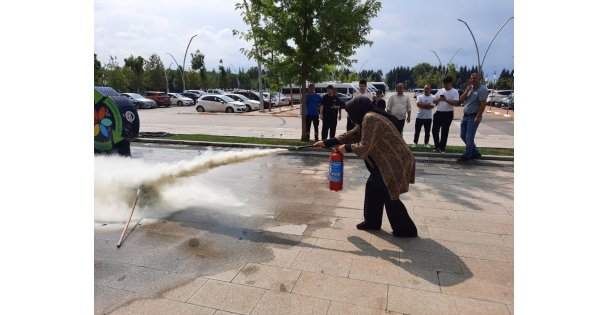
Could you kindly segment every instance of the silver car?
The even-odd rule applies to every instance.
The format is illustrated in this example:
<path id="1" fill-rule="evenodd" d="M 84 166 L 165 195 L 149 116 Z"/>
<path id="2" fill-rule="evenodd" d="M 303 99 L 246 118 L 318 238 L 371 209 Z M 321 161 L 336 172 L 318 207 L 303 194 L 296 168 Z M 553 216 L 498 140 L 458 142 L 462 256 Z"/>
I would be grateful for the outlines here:
<path id="1" fill-rule="evenodd" d="M 122 93 L 120 94 L 128 98 L 136 104 L 138 109 L 140 109 L 145 108 L 143 109 L 157 108 L 158 104 L 154 100 L 146 98 L 143 96 L 137 93 Z"/>
<path id="2" fill-rule="evenodd" d="M 192 99 L 182 95 L 179 93 L 167 93 L 171 100 L 171 105 L 184 106 L 189 106 L 194 105 L 194 101 Z"/>
<path id="3" fill-rule="evenodd" d="M 229 97 L 234 100 L 243 102 L 246 106 L 247 107 L 247 111 L 249 112 L 253 110 L 259 110 L 260 105 L 260 101 L 252 100 L 243 95 L 237 94 L 225 94 L 225 96 Z"/>
<path id="4" fill-rule="evenodd" d="M 206 95 L 197 99 L 196 106 L 196 110 L 199 112 L 224 112 L 228 113 L 241 112 L 246 112 L 248 107 L 242 102 L 236 101 L 224 95 Z"/>

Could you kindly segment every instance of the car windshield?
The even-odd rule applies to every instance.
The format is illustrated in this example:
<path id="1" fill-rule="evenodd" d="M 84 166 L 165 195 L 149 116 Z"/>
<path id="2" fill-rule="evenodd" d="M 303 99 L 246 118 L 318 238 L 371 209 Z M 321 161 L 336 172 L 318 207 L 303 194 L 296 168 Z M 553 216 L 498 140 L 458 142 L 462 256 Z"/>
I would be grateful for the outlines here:
<path id="1" fill-rule="evenodd" d="M 131 94 L 127 94 L 136 99 L 141 99 L 146 98 L 141 95 L 137 93 L 129 93 Z"/>
<path id="2" fill-rule="evenodd" d="M 231 98 L 224 95 L 214 95 L 217 97 L 227 102 L 231 102 L 236 101 Z"/>

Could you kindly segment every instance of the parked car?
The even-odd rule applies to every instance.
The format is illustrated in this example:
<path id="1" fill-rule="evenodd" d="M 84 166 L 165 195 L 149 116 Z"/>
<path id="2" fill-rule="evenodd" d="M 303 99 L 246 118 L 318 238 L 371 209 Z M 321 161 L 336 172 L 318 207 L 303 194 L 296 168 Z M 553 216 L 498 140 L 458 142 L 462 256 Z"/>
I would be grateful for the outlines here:
<path id="1" fill-rule="evenodd" d="M 169 107 L 171 104 L 171 100 L 167 93 L 159 91 L 146 91 L 142 94 L 146 97 L 153 100 L 157 103 L 159 107 L 162 106 Z"/>
<path id="2" fill-rule="evenodd" d="M 219 89 L 208 89 L 207 92 L 209 94 L 214 94 L 223 95 L 227 93 L 223 90 Z"/>
<path id="3" fill-rule="evenodd" d="M 284 95 L 280 93 L 274 93 L 272 97 L 271 103 L 273 107 L 281 106 L 290 105 L 290 99 L 288 98 Z M 265 100 L 270 99 L 270 93 L 268 92 L 263 92 L 263 93 Z"/>
<path id="4" fill-rule="evenodd" d="M 255 91 L 245 90 L 240 90 L 238 91 L 234 91 L 234 94 L 238 94 L 243 95 L 252 100 L 260 101 L 259 94 L 259 93 Z M 268 100 L 269 99 L 264 99 L 264 107 L 265 109 L 269 109 L 270 103 Z"/>
<path id="5" fill-rule="evenodd" d="M 192 92 L 183 92 L 185 93 L 180 93 L 182 96 L 190 98 L 193 102 L 193 104 L 197 102 L 195 101 L 200 97 L 207 94 L 200 94 Z"/>
<path id="6" fill-rule="evenodd" d="M 231 94 L 225 94 L 225 96 L 229 97 L 236 101 L 240 101 L 244 103 L 245 103 L 248 112 L 249 112 L 253 110 L 259 110 L 260 105 L 259 101 L 252 100 L 243 95 L 230 93 Z"/>
<path id="7" fill-rule="evenodd" d="M 487 102 L 490 106 L 495 106 L 500 103 L 501 100 L 509 95 L 515 91 L 512 90 L 494 90 L 493 92 L 488 95 Z"/>
<path id="8" fill-rule="evenodd" d="M 167 93 L 171 100 L 171 105 L 184 106 L 189 106 L 194 105 L 194 100 L 183 95 L 179 93 Z"/>
<path id="9" fill-rule="evenodd" d="M 196 110 L 199 112 L 203 112 L 207 111 L 212 112 L 224 112 L 228 113 L 239 112 L 246 112 L 248 107 L 242 102 L 236 101 L 224 95 L 205 95 L 198 99 L 196 103 Z"/>
<path id="10" fill-rule="evenodd" d="M 416 99 L 419 95 L 423 95 L 424 93 L 424 89 L 422 88 L 415 88 L 414 91 L 414 99 Z"/>
<path id="11" fill-rule="evenodd" d="M 153 100 L 145 97 L 137 93 L 124 93 L 120 94 L 131 100 L 136 106 L 136 108 L 140 109 L 144 109 L 157 108 L 157 102 Z"/>
<path id="12" fill-rule="evenodd" d="M 504 98 L 500 101 L 500 107 L 504 109 L 514 110 L 514 93 L 513 91 L 510 95 Z"/>
<path id="13" fill-rule="evenodd" d="M 198 97 L 197 98 L 201 96 L 209 94 L 209 93 L 206 92 L 202 90 L 185 90 L 185 92 L 181 93 L 182 95 L 186 93 L 190 93 L 198 95 Z"/>

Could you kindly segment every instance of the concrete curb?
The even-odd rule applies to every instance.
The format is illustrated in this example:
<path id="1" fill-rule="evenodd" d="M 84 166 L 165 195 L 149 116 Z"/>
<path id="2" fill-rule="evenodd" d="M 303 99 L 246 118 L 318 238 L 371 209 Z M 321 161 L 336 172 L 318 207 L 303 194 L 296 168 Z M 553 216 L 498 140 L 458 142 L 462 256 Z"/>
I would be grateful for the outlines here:
<path id="1" fill-rule="evenodd" d="M 132 142 L 163 144 L 171 144 L 199 146 L 232 147 L 230 148 L 248 148 L 271 149 L 292 149 L 297 147 L 295 146 L 281 145 L 259 144 L 230 143 L 220 142 L 199 141 L 183 140 L 177 140 L 153 138 L 135 138 Z M 423 152 L 413 152 L 414 156 L 417 157 L 442 158 L 455 159 L 459 158 L 462 154 L 454 153 L 445 153 Z M 296 151 L 290 151 L 291 154 L 318 155 L 326 155 L 328 151 L 318 151 L 311 148 L 307 148 Z M 513 161 L 514 161 L 514 156 L 506 156 L 484 155 L 479 160 Z M 355 157 L 354 153 L 347 153 L 345 157 Z"/>

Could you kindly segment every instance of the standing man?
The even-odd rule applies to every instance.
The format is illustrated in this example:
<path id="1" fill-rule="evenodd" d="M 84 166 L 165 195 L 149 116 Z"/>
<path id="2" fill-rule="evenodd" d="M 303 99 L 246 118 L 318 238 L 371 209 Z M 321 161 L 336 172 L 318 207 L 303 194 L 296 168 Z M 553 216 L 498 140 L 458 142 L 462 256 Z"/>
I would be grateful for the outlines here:
<path id="1" fill-rule="evenodd" d="M 319 122 L 319 105 L 321 101 L 321 97 L 315 93 L 315 85 L 311 83 L 308 87 L 308 93 L 306 96 L 306 129 L 307 141 L 310 141 L 310 132 L 311 122 L 314 124 L 315 141 L 319 141 L 319 132 L 318 128 Z"/>
<path id="2" fill-rule="evenodd" d="M 371 93 L 367 90 L 367 84 L 366 80 L 363 79 L 359 81 L 359 90 L 354 93 L 353 94 L 353 99 L 357 97 L 362 95 L 367 97 L 372 101 L 373 101 L 373 97 Z M 349 131 L 354 128 L 355 124 L 349 119 L 347 121 L 347 131 Z"/>
<path id="3" fill-rule="evenodd" d="M 321 140 L 328 139 L 328 131 L 330 139 L 335 137 L 337 124 L 338 120 L 341 120 L 341 111 L 344 106 L 343 102 L 334 94 L 334 89 L 333 85 L 327 85 L 327 93 L 322 97 L 320 105 L 320 118 L 323 122 L 321 134 Z"/>
<path id="4" fill-rule="evenodd" d="M 372 101 L 372 105 L 376 106 L 380 109 L 386 112 L 386 102 L 383 98 L 383 94 L 381 90 L 379 90 L 376 92 L 376 96 L 373 102 Z"/>
<path id="5" fill-rule="evenodd" d="M 465 153 L 457 161 L 468 161 L 474 159 L 480 158 L 481 156 L 474 142 L 476 131 L 482 119 L 482 116 L 485 110 L 488 92 L 485 86 L 481 85 L 481 78 L 478 73 L 472 73 L 470 79 L 470 83 L 465 90 L 459 101 L 464 103 L 463 116 L 461 123 L 460 137 L 466 144 Z"/>
<path id="6" fill-rule="evenodd" d="M 405 122 L 409 123 L 411 114 L 411 106 L 409 97 L 404 94 L 404 83 L 400 83 L 396 85 L 397 94 L 392 94 L 387 103 L 386 112 L 396 117 L 399 121 L 399 132 L 403 133 Z"/>
<path id="7" fill-rule="evenodd" d="M 424 126 L 425 134 L 424 139 L 425 147 L 430 148 L 429 140 L 430 138 L 430 132 L 432 121 L 432 110 L 435 106 L 433 103 L 433 97 L 430 93 L 432 88 L 428 84 L 424 86 L 424 94 L 419 95 L 417 98 L 417 103 L 418 111 L 415 123 L 415 127 L 414 142 L 413 147 L 417 146 L 422 125 Z"/>
<path id="8" fill-rule="evenodd" d="M 454 106 L 459 105 L 459 94 L 457 90 L 452 88 L 453 80 L 449 75 L 442 80 L 444 88 L 438 90 L 434 97 L 433 103 L 436 105 L 437 110 L 433 116 L 432 131 L 436 153 L 444 153 L 446 148 L 450 125 L 451 125 L 454 115 Z M 441 138 L 438 136 L 441 130 Z"/>

